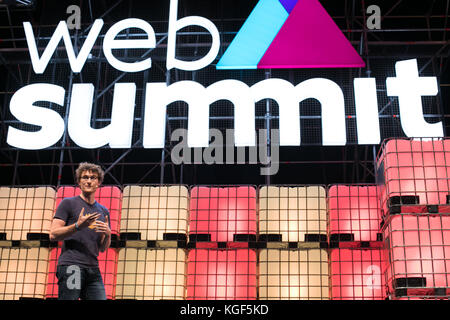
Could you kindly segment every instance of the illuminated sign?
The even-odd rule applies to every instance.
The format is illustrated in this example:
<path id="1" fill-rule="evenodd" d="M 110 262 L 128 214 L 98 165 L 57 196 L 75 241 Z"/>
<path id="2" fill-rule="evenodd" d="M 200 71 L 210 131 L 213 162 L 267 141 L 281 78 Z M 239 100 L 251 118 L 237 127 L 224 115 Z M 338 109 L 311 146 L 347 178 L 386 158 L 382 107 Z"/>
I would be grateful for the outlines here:
<path id="1" fill-rule="evenodd" d="M 188 132 L 187 143 L 189 147 L 209 147 L 209 120 L 210 104 L 220 100 L 229 100 L 234 106 L 234 139 L 236 147 L 255 146 L 256 141 L 255 118 L 255 103 L 265 99 L 274 99 L 279 107 L 280 146 L 297 146 L 301 144 L 299 102 L 308 99 L 316 99 L 321 105 L 322 130 L 323 146 L 338 146 L 347 144 L 344 95 L 338 84 L 326 78 L 313 78 L 294 85 L 285 80 L 273 78 L 264 80 L 250 86 L 241 81 L 231 79 L 219 81 L 206 87 L 194 81 L 181 81 L 168 85 L 164 82 L 146 83 L 145 109 L 143 139 L 143 148 L 164 148 L 167 105 L 176 101 L 185 101 L 188 105 Z M 91 117 L 94 94 L 94 85 L 89 83 L 75 83 L 71 89 L 67 127 L 62 117 L 57 111 L 35 105 L 36 102 L 47 101 L 60 106 L 64 105 L 66 89 L 53 84 L 37 83 L 25 86 L 15 93 L 10 102 L 11 113 L 21 122 L 41 127 L 36 131 L 25 131 L 9 126 L 7 134 L 7 144 L 21 149 L 38 150 L 52 146 L 60 140 L 66 129 L 71 139 L 79 146 L 85 148 L 97 148 L 107 145 L 112 148 L 131 148 L 136 92 L 136 85 L 132 83 L 115 83 L 110 125 L 97 130 L 91 127 Z M 219 34 L 214 24 L 206 18 L 193 16 L 177 19 L 178 0 L 170 0 L 167 58 L 167 69 L 197 70 L 208 66 L 217 56 L 220 45 Z M 387 78 L 386 84 L 388 96 L 397 96 L 399 100 L 401 125 L 408 137 L 443 137 L 442 122 L 431 124 L 424 120 L 421 97 L 437 95 L 437 77 L 419 77 L 417 61 L 413 59 L 396 62 L 396 77 Z M 103 42 L 103 52 L 110 65 L 123 72 L 138 72 L 151 68 L 151 58 L 132 63 L 121 61 L 113 54 L 113 49 L 154 48 L 156 44 L 155 34 L 151 25 L 144 20 L 131 18 L 118 21 L 106 32 Z M 31 25 L 28 21 L 23 23 L 34 72 L 39 74 L 44 72 L 60 41 L 64 42 L 72 72 L 81 71 L 103 26 L 103 20 L 96 19 L 77 55 L 73 47 L 67 25 L 64 21 L 60 22 L 40 58 Z M 380 144 L 380 130 L 375 78 L 354 78 L 354 89 L 358 144 Z M 182 61 L 175 58 L 176 36 L 178 30 L 191 25 L 204 27 L 212 36 L 211 48 L 205 56 L 196 61 Z M 285 27 L 289 29 L 294 18 L 298 19 L 300 13 L 307 9 L 317 13 L 330 20 L 316 0 L 295 1 L 279 0 L 260 0 L 255 11 L 260 6 L 268 13 L 266 6 L 282 4 L 282 10 L 291 10 L 269 46 L 269 51 Z M 116 39 L 118 33 L 131 28 L 137 28 L 145 33 L 147 39 Z M 238 44 L 230 46 L 231 56 L 238 46 L 241 31 L 236 38 Z M 254 15 L 261 17 L 254 11 L 246 23 L 252 23 Z M 286 62 L 279 60 L 280 65 Z"/>
<path id="2" fill-rule="evenodd" d="M 216 66 L 219 69 L 293 68 L 365 67 L 365 63 L 322 6 L 317 0 L 260 0 Z"/>
<path id="3" fill-rule="evenodd" d="M 201 69 L 209 65 L 216 57 L 219 51 L 220 45 L 219 33 L 215 25 L 206 18 L 194 16 L 177 19 L 178 4 L 178 0 L 171 0 L 170 5 L 169 27 L 168 32 L 167 67 L 168 70 L 175 68 L 192 71 Z M 132 63 L 123 62 L 116 58 L 111 50 L 116 49 L 141 49 L 154 48 L 156 45 L 156 39 L 154 31 L 151 25 L 147 22 L 141 19 L 130 18 L 122 20 L 114 24 L 106 33 L 103 42 L 103 52 L 109 64 L 118 70 L 125 72 L 139 72 L 151 68 L 151 58 Z M 23 22 L 27 42 L 29 49 L 34 72 L 40 74 L 44 72 L 57 46 L 62 39 L 65 45 L 70 65 L 73 72 L 80 73 L 95 42 L 99 35 L 104 23 L 102 19 L 96 19 L 77 57 L 74 51 L 66 21 L 60 21 L 47 46 L 41 57 L 39 57 L 35 39 L 30 22 Z M 175 58 L 176 36 L 177 31 L 191 25 L 201 26 L 206 29 L 212 35 L 212 45 L 207 55 L 200 59 L 195 61 L 182 61 Z M 147 39 L 131 39 L 121 40 L 115 39 L 120 32 L 132 28 L 136 28 L 141 30 L 147 35 Z"/>

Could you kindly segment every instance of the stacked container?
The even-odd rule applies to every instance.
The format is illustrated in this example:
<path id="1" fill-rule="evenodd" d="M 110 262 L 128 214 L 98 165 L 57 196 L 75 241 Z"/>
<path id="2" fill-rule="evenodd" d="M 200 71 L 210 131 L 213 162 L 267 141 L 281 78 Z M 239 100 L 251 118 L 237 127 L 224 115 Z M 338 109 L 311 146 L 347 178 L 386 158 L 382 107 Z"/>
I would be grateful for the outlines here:
<path id="1" fill-rule="evenodd" d="M 384 278 L 382 274 L 383 260 L 382 243 L 382 235 L 379 231 L 381 219 L 381 214 L 376 185 L 333 185 L 329 187 L 328 194 L 329 223 L 328 228 L 330 243 L 330 252 L 331 298 L 335 300 L 380 300 L 385 298 L 385 289 Z"/>
<path id="2" fill-rule="evenodd" d="M 55 201 L 55 188 L 41 186 L 39 187 L 16 188 L 4 187 L 0 187 L 0 240 L 12 241 L 31 240 L 48 240 L 51 223 L 53 216 L 53 209 Z"/>
<path id="3" fill-rule="evenodd" d="M 187 299 L 211 299 L 248 300 L 257 298 L 257 283 L 256 224 L 256 188 L 252 186 L 200 186 L 191 188 L 187 278 Z"/>
<path id="4" fill-rule="evenodd" d="M 264 186 L 259 189 L 259 237 L 258 241 L 259 253 L 259 299 L 325 300 L 329 298 L 328 285 L 328 259 L 326 225 L 327 225 L 326 192 L 324 186 Z"/>
<path id="5" fill-rule="evenodd" d="M 12 188 L 6 187 L 0 187 L 0 299 L 12 300 L 23 299 L 43 299 L 45 295 L 50 246 L 49 233 L 53 212 L 55 197 L 55 190 L 51 187 L 39 186 L 41 187 Z"/>
<path id="6" fill-rule="evenodd" d="M 150 300 L 171 299 L 184 299 L 185 295 L 186 269 L 186 254 L 185 250 L 187 235 L 188 207 L 188 188 L 182 185 L 168 186 L 130 185 L 124 187 L 117 276 L 116 299 Z"/>
<path id="7" fill-rule="evenodd" d="M 450 281 L 450 213 L 448 204 L 450 185 L 450 140 L 410 139 L 392 139 L 384 143 L 377 160 L 378 178 L 380 185 L 379 195 L 383 211 L 383 231 L 386 250 L 385 255 L 387 262 L 384 270 L 387 282 L 389 296 L 393 299 L 421 299 L 425 298 L 440 299 L 449 297 Z"/>

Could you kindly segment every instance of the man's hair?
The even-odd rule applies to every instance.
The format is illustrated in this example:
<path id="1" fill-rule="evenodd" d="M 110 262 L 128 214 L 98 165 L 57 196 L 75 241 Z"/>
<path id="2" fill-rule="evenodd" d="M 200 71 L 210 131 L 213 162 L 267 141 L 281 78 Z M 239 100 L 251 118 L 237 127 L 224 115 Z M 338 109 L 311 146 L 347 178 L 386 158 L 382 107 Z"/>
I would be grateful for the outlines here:
<path id="1" fill-rule="evenodd" d="M 86 162 L 82 162 L 76 170 L 76 183 L 79 183 L 81 179 L 81 176 L 84 171 L 91 171 L 97 174 L 99 183 L 102 183 L 104 178 L 104 172 L 100 166 L 95 164 Z"/>

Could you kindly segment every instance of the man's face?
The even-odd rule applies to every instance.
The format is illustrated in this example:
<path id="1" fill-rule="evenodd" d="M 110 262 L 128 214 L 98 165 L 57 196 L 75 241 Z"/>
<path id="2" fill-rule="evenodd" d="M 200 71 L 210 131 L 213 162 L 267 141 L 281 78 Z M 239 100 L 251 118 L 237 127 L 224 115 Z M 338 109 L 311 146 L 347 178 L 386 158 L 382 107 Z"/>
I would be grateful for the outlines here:
<path id="1" fill-rule="evenodd" d="M 86 170 L 82 172 L 79 183 L 80 188 L 83 193 L 95 193 L 97 189 L 99 186 L 98 174 L 97 173 L 90 170 Z"/>

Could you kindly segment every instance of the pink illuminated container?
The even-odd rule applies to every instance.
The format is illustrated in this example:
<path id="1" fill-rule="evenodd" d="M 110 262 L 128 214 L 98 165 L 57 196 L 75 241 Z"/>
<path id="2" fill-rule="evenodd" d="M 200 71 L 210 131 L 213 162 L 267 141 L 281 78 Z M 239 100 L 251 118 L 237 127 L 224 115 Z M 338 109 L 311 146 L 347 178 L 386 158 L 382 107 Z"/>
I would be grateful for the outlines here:
<path id="1" fill-rule="evenodd" d="M 332 300 L 382 300 L 386 298 L 386 294 L 384 277 L 382 272 L 383 266 L 383 253 L 381 249 L 349 249 L 338 248 L 330 250 L 330 275 L 331 289 L 330 291 Z"/>
<path id="2" fill-rule="evenodd" d="M 256 238 L 256 232 L 257 228 L 256 221 L 256 189 L 251 186 L 239 186 L 237 187 L 194 187 L 191 189 L 190 210 L 189 233 L 191 241 L 193 237 L 206 236 L 206 241 L 219 242 L 228 242 L 235 241 L 237 235 L 249 235 Z"/>
<path id="3" fill-rule="evenodd" d="M 115 298 L 116 294 L 117 266 L 118 268 L 118 249 L 112 248 L 108 248 L 108 250 L 100 253 L 98 257 L 99 263 L 99 267 L 105 287 L 106 297 L 111 300 Z"/>
<path id="4" fill-rule="evenodd" d="M 450 140 L 400 139 L 392 139 L 385 142 L 379 154 L 377 164 L 378 176 L 380 183 L 380 197 L 384 214 L 393 213 L 450 212 L 450 207 L 447 203 L 450 187 Z"/>
<path id="5" fill-rule="evenodd" d="M 256 251 L 252 249 L 227 249 L 223 250 L 213 249 L 191 249 L 188 254 L 187 273 L 187 300 L 253 300 L 257 298 Z"/>
<path id="6" fill-rule="evenodd" d="M 344 236 L 348 236 L 353 241 L 380 241 L 381 234 L 379 233 L 381 220 L 381 212 L 377 192 L 377 186 L 364 186 L 334 185 L 329 188 L 328 196 L 329 222 L 329 233 L 330 239 L 337 238 Z"/>
<path id="7" fill-rule="evenodd" d="M 110 222 L 112 235 L 118 237 L 120 229 L 120 216 L 122 195 L 120 189 L 114 186 L 103 186 L 97 189 L 96 196 L 97 201 L 108 209 L 110 213 Z M 114 299 L 115 295 L 116 275 L 118 255 L 116 249 L 110 248 L 98 256 L 99 266 L 105 286 L 107 299 Z M 57 263 L 61 250 L 62 242 L 58 242 L 58 248 L 50 249 L 50 258 L 48 275 L 46 293 L 46 298 L 58 298 L 58 290 L 56 272 Z M 57 191 L 55 210 L 63 199 L 69 197 L 77 196 L 81 194 L 81 190 L 77 187 L 69 186 L 61 186 Z"/>
<path id="8" fill-rule="evenodd" d="M 391 216 L 385 225 L 383 229 L 386 247 L 385 254 L 387 263 L 385 273 L 390 294 L 394 297 L 415 297 L 419 296 L 430 297 L 449 297 L 450 293 L 450 216 L 445 214 L 437 215 L 406 215 L 401 214 Z"/>
<path id="9" fill-rule="evenodd" d="M 110 214 L 110 225 L 111 231 L 113 235 L 119 236 L 120 228 L 120 223 L 122 200 L 122 192 L 118 187 L 114 186 L 103 186 L 98 188 L 95 196 L 97 202 L 107 208 Z M 63 186 L 58 188 L 56 197 L 56 201 L 55 210 L 64 198 L 77 196 L 81 194 L 81 190 L 79 187 L 67 186 Z"/>
<path id="10" fill-rule="evenodd" d="M 111 300 L 115 298 L 116 281 L 118 258 L 117 249 L 110 248 L 104 252 L 100 252 L 99 257 L 98 255 L 99 267 L 105 288 L 106 295 L 107 299 Z M 45 295 L 47 299 L 54 299 L 58 298 L 58 288 L 56 274 L 57 263 L 59 256 L 61 252 L 61 248 L 52 248 L 50 251 L 49 267 L 48 270 L 46 291 Z"/>
<path id="11" fill-rule="evenodd" d="M 56 274 L 57 263 L 61 250 L 61 248 L 53 248 L 50 250 L 49 257 L 49 261 L 47 279 L 47 283 L 45 297 L 48 299 L 54 299 L 58 298 L 58 288 Z"/>

